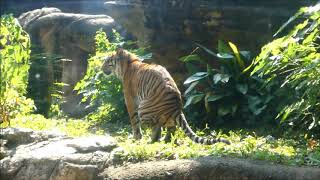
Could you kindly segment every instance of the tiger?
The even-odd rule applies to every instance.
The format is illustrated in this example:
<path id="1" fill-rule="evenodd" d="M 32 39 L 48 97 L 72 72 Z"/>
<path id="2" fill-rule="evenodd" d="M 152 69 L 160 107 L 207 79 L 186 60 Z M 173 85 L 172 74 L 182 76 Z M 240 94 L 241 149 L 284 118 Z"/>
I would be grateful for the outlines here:
<path id="1" fill-rule="evenodd" d="M 138 140 L 142 138 L 141 124 L 146 124 L 152 127 L 151 138 L 151 143 L 160 141 L 161 135 L 162 127 L 167 129 L 164 139 L 166 143 L 171 141 L 171 137 L 175 134 L 176 128 L 180 127 L 184 132 L 193 142 L 203 144 L 210 145 L 219 142 L 230 144 L 230 141 L 223 138 L 203 138 L 196 135 L 189 125 L 182 110 L 182 101 L 181 94 L 175 82 L 167 70 L 162 66 L 155 64 L 150 64 L 142 62 L 136 55 L 121 48 L 119 48 L 109 55 L 103 58 L 102 72 L 107 75 L 112 74 L 119 78 L 123 85 L 123 90 L 125 102 L 129 116 L 134 140 Z"/>

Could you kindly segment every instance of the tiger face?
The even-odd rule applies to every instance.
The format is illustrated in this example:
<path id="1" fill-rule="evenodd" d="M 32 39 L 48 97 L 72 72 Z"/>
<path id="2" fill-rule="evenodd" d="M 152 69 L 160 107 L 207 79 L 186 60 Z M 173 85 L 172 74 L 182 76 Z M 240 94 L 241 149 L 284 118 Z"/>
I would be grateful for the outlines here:
<path id="1" fill-rule="evenodd" d="M 123 66 L 123 63 L 125 59 L 128 59 L 126 52 L 122 48 L 118 48 L 115 52 L 111 53 L 110 55 L 106 57 L 102 66 L 102 71 L 107 75 L 111 74 L 111 73 L 117 76 L 119 76 L 122 71 L 120 66 Z"/>
<path id="2" fill-rule="evenodd" d="M 115 55 L 111 55 L 111 56 L 106 57 L 102 66 L 102 71 L 107 75 L 108 75 L 115 72 L 115 70 L 116 66 L 115 68 L 116 62 L 115 64 L 116 59 Z"/>

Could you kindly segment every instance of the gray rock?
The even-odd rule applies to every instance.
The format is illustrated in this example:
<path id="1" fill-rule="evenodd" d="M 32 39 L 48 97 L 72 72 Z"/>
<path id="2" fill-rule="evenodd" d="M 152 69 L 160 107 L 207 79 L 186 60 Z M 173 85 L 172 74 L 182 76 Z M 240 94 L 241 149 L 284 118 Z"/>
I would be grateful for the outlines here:
<path id="1" fill-rule="evenodd" d="M 55 180 L 68 180 L 72 179 L 83 180 L 93 180 L 100 179 L 98 176 L 99 171 L 96 165 L 80 165 L 64 162 L 62 163 L 60 163 L 54 170 L 50 177 L 50 179 Z"/>
<path id="2" fill-rule="evenodd" d="M 110 154 L 110 157 L 108 163 L 112 165 L 118 165 L 123 163 L 124 162 L 124 158 L 126 154 L 125 150 L 121 147 L 119 147 L 115 148 Z"/>
<path id="3" fill-rule="evenodd" d="M 123 165 L 123 166 L 107 168 L 101 175 L 105 179 L 111 180 L 126 179 L 166 179 L 183 180 L 187 179 L 204 180 L 275 180 L 318 180 L 320 176 L 320 169 L 316 167 L 303 167 L 285 166 L 266 162 L 223 157 L 204 157 L 202 158 L 184 160 L 175 160 L 163 161 L 163 160 L 130 164 Z"/>
<path id="4" fill-rule="evenodd" d="M 20 128 L 6 128 L 1 130 L 0 138 L 3 140 L 5 146 L 9 147 L 23 144 L 27 144 L 33 142 L 38 142 L 47 140 L 50 138 L 57 138 L 57 137 L 61 138 L 65 138 L 67 137 L 63 134 L 58 132 L 48 131 L 41 131 L 37 132 L 30 130 L 32 129 Z"/>
<path id="5" fill-rule="evenodd" d="M 46 132 L 38 132 L 26 129 L 7 128 L 2 130 L 0 139 L 4 146 L 4 152 L 0 161 L 1 166 L 0 177 L 2 179 L 31 179 L 35 180 L 58 179 L 66 179 L 70 180 L 75 179 L 97 179 L 100 172 L 111 164 L 114 160 L 110 159 L 112 150 L 117 147 L 116 141 L 111 137 L 107 135 L 103 136 L 95 136 L 72 138 L 54 133 Z"/>

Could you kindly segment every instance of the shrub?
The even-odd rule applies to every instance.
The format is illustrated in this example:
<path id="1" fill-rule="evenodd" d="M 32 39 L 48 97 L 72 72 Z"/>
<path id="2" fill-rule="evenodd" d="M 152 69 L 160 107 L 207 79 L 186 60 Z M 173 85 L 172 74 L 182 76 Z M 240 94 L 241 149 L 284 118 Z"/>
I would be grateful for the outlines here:
<path id="1" fill-rule="evenodd" d="M 196 71 L 183 83 L 188 86 L 184 94 L 186 98 L 185 108 L 192 106 L 191 111 L 195 111 L 193 104 L 201 104 L 206 108 L 206 113 L 210 119 L 214 119 L 214 124 L 228 123 L 232 120 L 234 122 L 230 124 L 238 123 L 238 125 L 253 125 L 257 120 L 261 121 L 258 115 L 261 115 L 262 110 L 266 108 L 266 104 L 270 101 L 271 97 L 269 96 L 264 96 L 263 93 L 258 91 L 259 82 L 257 78 L 249 75 L 252 69 L 250 53 L 247 51 L 239 51 L 237 47 L 231 42 L 227 44 L 219 40 L 218 47 L 218 53 L 213 52 L 213 51 L 199 44 L 197 45 L 204 50 L 207 54 L 211 55 L 210 58 L 204 58 L 197 54 L 193 54 L 180 58 L 183 61 L 190 65 L 195 62 L 199 62 L 206 66 L 206 71 L 199 71 L 196 67 Z M 217 63 L 213 69 L 213 62 Z"/>
<path id="2" fill-rule="evenodd" d="M 319 29 L 320 23 L 320 4 L 313 7 L 305 8 L 300 9 L 288 22 L 284 24 L 276 34 L 285 29 L 289 23 L 296 21 L 301 23 L 297 25 L 286 35 L 271 42 L 263 47 L 261 52 L 254 62 L 255 69 L 252 73 L 255 77 L 257 75 L 264 79 L 264 89 L 269 91 L 277 97 L 272 104 L 279 107 L 277 118 L 283 123 L 290 125 L 297 130 L 302 130 L 311 135 L 315 135 L 319 136 L 320 128 L 320 77 Z"/>
<path id="3" fill-rule="evenodd" d="M 2 15 L 0 22 L 0 89 L 0 121 L 9 123 L 11 118 L 15 117 L 18 113 L 28 113 L 32 111 L 34 106 L 33 101 L 24 97 L 24 95 L 26 92 L 28 77 L 29 64 L 28 63 L 30 51 L 30 40 L 28 35 L 21 27 L 16 19 L 11 15 Z"/>

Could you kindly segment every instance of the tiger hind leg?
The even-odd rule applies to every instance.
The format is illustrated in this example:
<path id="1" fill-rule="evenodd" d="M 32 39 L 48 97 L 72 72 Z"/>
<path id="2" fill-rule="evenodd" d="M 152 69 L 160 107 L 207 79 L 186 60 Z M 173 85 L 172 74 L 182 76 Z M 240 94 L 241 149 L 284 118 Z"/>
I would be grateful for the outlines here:
<path id="1" fill-rule="evenodd" d="M 174 125 L 173 127 L 169 127 L 167 128 L 167 132 L 165 138 L 164 139 L 165 143 L 167 143 L 171 142 L 171 138 L 174 136 L 176 129 L 176 128 Z"/>
<path id="2" fill-rule="evenodd" d="M 161 126 L 157 124 L 158 125 L 154 125 L 152 128 L 151 143 L 157 142 L 160 141 L 161 135 L 161 130 L 162 132 L 161 127 Z"/>

